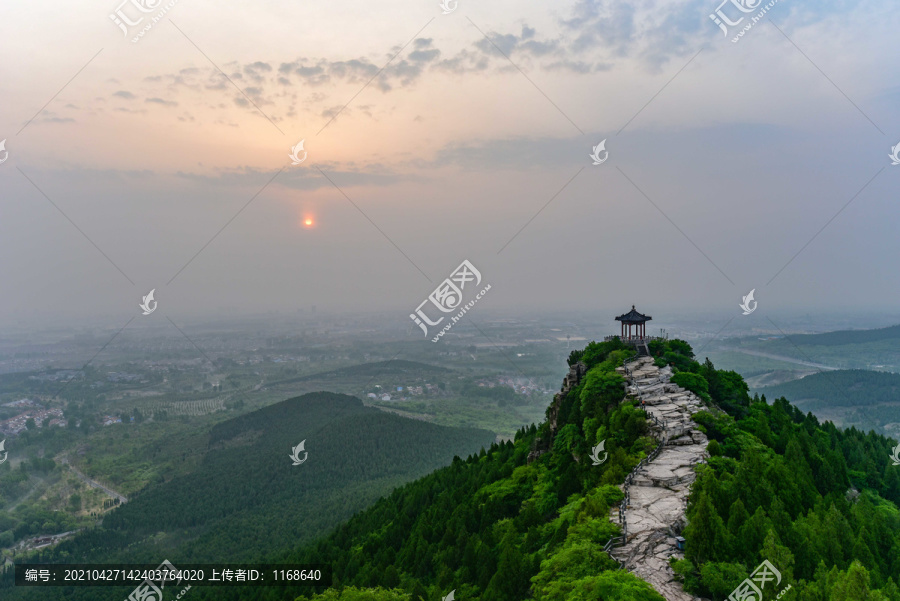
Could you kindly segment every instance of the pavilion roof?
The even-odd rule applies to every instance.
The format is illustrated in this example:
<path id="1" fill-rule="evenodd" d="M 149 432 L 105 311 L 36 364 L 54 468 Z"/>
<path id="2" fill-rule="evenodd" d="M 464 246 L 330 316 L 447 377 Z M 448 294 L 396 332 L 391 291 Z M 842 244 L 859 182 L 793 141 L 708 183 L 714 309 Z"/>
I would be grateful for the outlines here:
<path id="1" fill-rule="evenodd" d="M 616 317 L 615 320 L 620 321 L 624 323 L 642 323 L 653 319 L 651 316 L 645 315 L 635 310 L 634 304 L 631 311 L 622 315 Z"/>

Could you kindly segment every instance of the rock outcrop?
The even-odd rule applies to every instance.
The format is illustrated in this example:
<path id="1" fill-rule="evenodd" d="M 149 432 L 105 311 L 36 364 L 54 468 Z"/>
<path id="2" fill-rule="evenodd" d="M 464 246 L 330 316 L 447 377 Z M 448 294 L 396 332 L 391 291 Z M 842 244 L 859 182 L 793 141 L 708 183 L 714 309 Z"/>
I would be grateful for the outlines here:
<path id="1" fill-rule="evenodd" d="M 552 443 L 558 429 L 558 416 L 561 404 L 571 389 L 577 387 L 587 372 L 587 367 L 585 363 L 579 361 L 570 367 L 568 374 L 564 377 L 561 391 L 555 395 L 547 413 L 550 432 L 550 436 L 549 440 L 544 440 L 540 437 L 536 438 L 527 459 L 529 463 L 533 461 L 552 448 Z"/>

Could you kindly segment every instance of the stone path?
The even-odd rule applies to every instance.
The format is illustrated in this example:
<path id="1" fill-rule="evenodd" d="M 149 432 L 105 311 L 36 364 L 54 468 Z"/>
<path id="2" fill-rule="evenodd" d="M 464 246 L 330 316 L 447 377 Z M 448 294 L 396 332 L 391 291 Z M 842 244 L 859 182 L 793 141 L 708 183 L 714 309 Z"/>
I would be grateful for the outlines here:
<path id="1" fill-rule="evenodd" d="M 684 555 L 676 549 L 675 533 L 683 529 L 689 488 L 695 477 L 693 466 L 706 460 L 707 439 L 690 417 L 703 408 L 701 400 L 695 395 L 669 382 L 671 367 L 657 368 L 650 357 L 642 357 L 616 370 L 627 378 L 627 393 L 644 401 L 654 436 L 663 444 L 658 455 L 649 462 L 633 471 L 625 485 L 626 501 L 624 516 L 626 524 L 624 545 L 612 549 L 611 553 L 625 568 L 651 584 L 668 601 L 695 601 L 700 599 L 683 591 L 681 584 L 676 581 L 668 560 L 673 556 L 679 559 Z M 611 519 L 619 520 L 619 507 L 611 511 Z"/>

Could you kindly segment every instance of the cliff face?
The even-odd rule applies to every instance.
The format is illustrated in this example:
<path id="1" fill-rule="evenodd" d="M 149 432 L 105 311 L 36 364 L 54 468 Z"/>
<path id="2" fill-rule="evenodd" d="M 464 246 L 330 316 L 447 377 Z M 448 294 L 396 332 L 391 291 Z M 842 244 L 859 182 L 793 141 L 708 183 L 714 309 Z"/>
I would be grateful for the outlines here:
<path id="1" fill-rule="evenodd" d="M 564 378 L 560 392 L 555 394 L 548 413 L 548 421 L 550 429 L 550 436 L 548 440 L 544 440 L 540 437 L 536 438 L 532 449 L 528 457 L 528 463 L 532 462 L 550 449 L 557 432 L 558 426 L 558 416 L 561 404 L 571 389 L 577 387 L 587 372 L 587 365 L 580 361 L 570 367 L 568 374 Z"/>

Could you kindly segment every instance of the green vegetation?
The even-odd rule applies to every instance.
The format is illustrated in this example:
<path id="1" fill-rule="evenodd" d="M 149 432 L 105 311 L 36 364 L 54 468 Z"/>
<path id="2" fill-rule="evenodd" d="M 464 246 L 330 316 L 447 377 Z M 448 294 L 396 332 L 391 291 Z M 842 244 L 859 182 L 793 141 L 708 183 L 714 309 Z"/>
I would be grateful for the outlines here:
<path id="1" fill-rule="evenodd" d="M 397 486 L 452 462 L 453 458 L 487 447 L 495 437 L 491 432 L 473 429 L 454 429 L 397 417 L 365 406 L 356 398 L 330 393 L 317 393 L 291 399 L 216 425 L 205 439 L 208 450 L 194 472 L 148 488 L 105 516 L 103 524 L 36 556 L 38 561 L 62 561 L 72 557 L 91 562 L 157 562 L 166 557 L 174 562 L 253 561 L 314 539 Z M 302 439 L 309 454 L 305 464 L 293 466 L 288 454 Z M 105 599 L 107 592 L 82 589 L 66 599 Z M 31 591 L 38 598 L 51 598 L 56 592 Z M 110 589 L 110 599 L 126 597 Z"/>
<path id="2" fill-rule="evenodd" d="M 705 412 L 694 417 L 716 443 L 716 450 L 692 490 L 685 533 L 688 563 L 678 566 L 689 589 L 720 599 L 764 558 L 776 565 L 799 599 L 900 599 L 892 576 L 900 562 L 900 518 L 896 504 L 900 502 L 900 477 L 889 461 L 891 441 L 871 433 L 866 435 L 854 429 L 842 432 L 829 423 L 822 425 L 810 414 L 805 415 L 781 398 L 772 405 L 753 401 L 742 419 Z M 862 574 L 866 577 L 865 596 L 854 597 L 835 596 L 836 592 Z M 864 492 L 856 499 L 846 493 L 851 485 Z M 883 596 L 870 592 L 880 588 Z"/>

